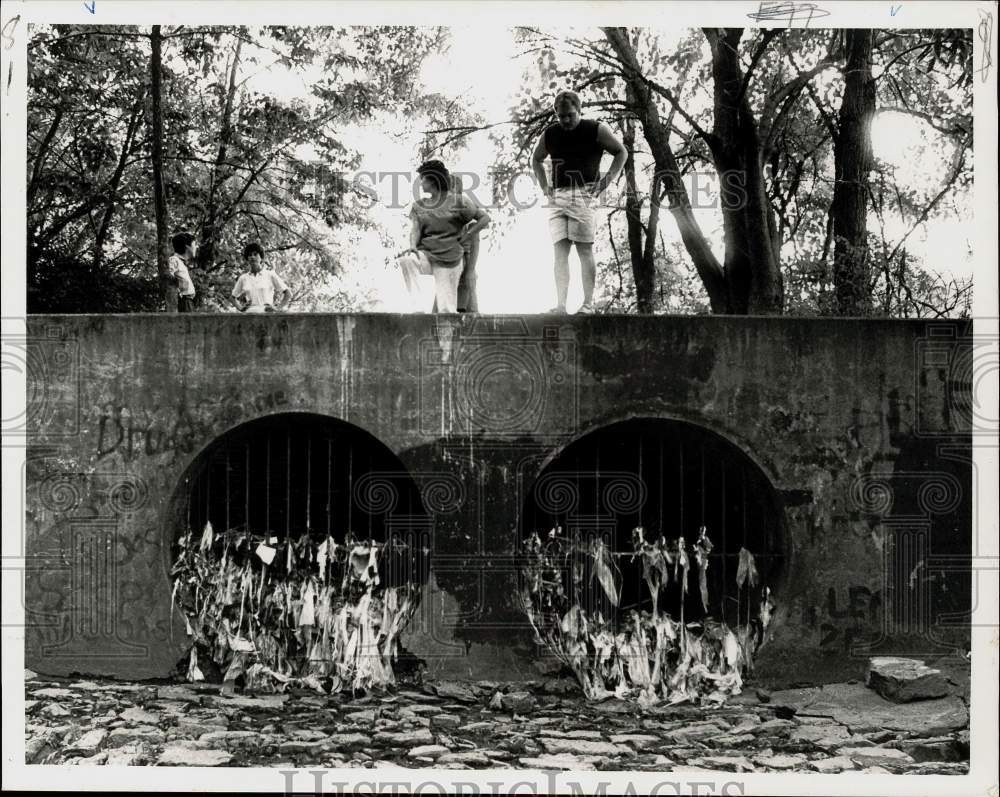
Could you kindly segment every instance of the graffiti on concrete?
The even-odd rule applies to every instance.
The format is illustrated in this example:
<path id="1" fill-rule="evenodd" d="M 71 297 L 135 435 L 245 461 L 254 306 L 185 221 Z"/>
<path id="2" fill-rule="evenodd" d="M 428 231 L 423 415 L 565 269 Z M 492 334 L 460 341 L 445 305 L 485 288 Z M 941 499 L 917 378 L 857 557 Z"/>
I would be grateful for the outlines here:
<path id="1" fill-rule="evenodd" d="M 883 604 L 881 589 L 873 590 L 864 585 L 851 585 L 844 591 L 833 586 L 829 587 L 822 605 L 810 605 L 803 608 L 802 625 L 814 630 L 820 634 L 819 645 L 823 648 L 842 646 L 845 651 L 850 651 L 853 645 L 868 636 L 881 625 Z"/>
<path id="2" fill-rule="evenodd" d="M 206 440 L 218 431 L 234 424 L 244 418 L 273 411 L 289 403 L 284 391 L 278 390 L 247 398 L 240 396 L 234 388 L 220 398 L 200 400 L 192 404 L 183 401 L 174 406 L 166 408 L 155 406 L 149 409 L 135 409 L 110 402 L 102 407 L 98 421 L 95 453 L 98 461 L 116 453 L 127 463 L 141 457 L 172 453 L 191 454 Z"/>

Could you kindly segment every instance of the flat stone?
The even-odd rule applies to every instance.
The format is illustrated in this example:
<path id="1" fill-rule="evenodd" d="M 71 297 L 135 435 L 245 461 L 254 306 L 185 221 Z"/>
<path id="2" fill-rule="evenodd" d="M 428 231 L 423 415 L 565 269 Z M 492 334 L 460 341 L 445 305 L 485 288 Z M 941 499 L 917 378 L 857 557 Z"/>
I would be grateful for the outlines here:
<path id="1" fill-rule="evenodd" d="M 908 754 L 918 763 L 935 762 L 959 762 L 967 760 L 967 755 L 962 751 L 961 746 L 957 741 L 949 737 L 931 739 L 903 740 L 892 745 Z"/>
<path id="2" fill-rule="evenodd" d="M 835 773 L 854 770 L 856 768 L 854 763 L 851 758 L 844 756 L 837 756 L 829 758 L 812 760 L 808 762 L 809 768 L 817 772 L 830 774 Z"/>
<path id="3" fill-rule="evenodd" d="M 787 730 L 796 727 L 797 723 L 791 720 L 783 719 L 773 719 L 762 723 L 755 728 L 755 732 L 764 733 Z"/>
<path id="4" fill-rule="evenodd" d="M 898 703 L 903 703 L 944 697 L 950 694 L 950 686 L 941 671 L 927 666 L 921 660 L 896 657 L 876 657 L 869 660 L 866 672 L 866 685 L 888 700 Z"/>
<path id="5" fill-rule="evenodd" d="M 179 718 L 176 724 L 167 731 L 183 736 L 187 736 L 193 738 L 197 738 L 203 734 L 213 732 L 222 732 L 227 730 L 228 725 L 221 725 L 200 720 L 184 717 L 186 718 Z M 225 718 L 221 717 L 219 719 L 224 721 Z"/>
<path id="6" fill-rule="evenodd" d="M 884 729 L 907 732 L 919 736 L 938 736 L 966 727 L 969 721 L 968 712 L 960 698 L 953 696 L 911 703 L 899 704 L 886 700 L 861 684 L 831 684 L 826 686 L 787 690 L 772 693 L 772 704 L 789 706 L 801 714 L 829 717 L 856 732 L 862 729 Z"/>
<path id="7" fill-rule="evenodd" d="M 328 741 L 322 740 L 307 741 L 301 740 L 290 740 L 279 743 L 278 752 L 285 755 L 302 754 L 315 754 L 323 752 L 329 745 Z"/>
<path id="8" fill-rule="evenodd" d="M 205 733 L 198 737 L 198 746 L 202 749 L 224 749 L 231 750 L 254 749 L 264 746 L 269 738 L 256 731 L 226 730 L 224 731 L 213 731 Z"/>
<path id="9" fill-rule="evenodd" d="M 957 775 L 961 775 L 968 774 L 969 766 L 968 762 L 935 762 L 917 766 L 916 768 L 908 769 L 907 774 L 921 775 L 928 774 Z"/>
<path id="10" fill-rule="evenodd" d="M 449 748 L 442 745 L 433 744 L 429 745 L 423 745 L 412 748 L 408 751 L 407 756 L 412 758 L 423 757 L 435 758 L 446 753 L 451 752 Z"/>
<path id="11" fill-rule="evenodd" d="M 790 770 L 803 767 L 807 760 L 805 755 L 798 754 L 778 754 L 780 755 L 760 756 L 754 759 L 761 766 L 777 770 Z"/>
<path id="12" fill-rule="evenodd" d="M 229 764 L 233 758 L 232 754 L 226 751 L 215 749 L 192 749 L 184 747 L 169 746 L 162 751 L 157 761 L 160 766 L 184 766 L 197 767 L 202 766 L 209 767 L 224 766 Z"/>
<path id="13" fill-rule="evenodd" d="M 604 736 L 600 731 L 594 730 L 582 730 L 560 731 L 544 729 L 539 733 L 545 736 L 558 738 L 571 739 L 580 739 L 603 740 Z"/>
<path id="14" fill-rule="evenodd" d="M 340 751 L 352 751 L 361 750 L 368 747 L 371 743 L 371 739 L 367 735 L 355 733 L 339 733 L 330 735 L 328 738 L 331 748 Z"/>
<path id="15" fill-rule="evenodd" d="M 107 746 L 113 748 L 121 747 L 137 743 L 160 744 L 165 741 L 165 734 L 157 728 L 148 726 L 139 726 L 132 728 L 116 728 L 110 732 L 107 738 Z"/>
<path id="16" fill-rule="evenodd" d="M 663 744 L 663 740 L 656 736 L 640 734 L 616 734 L 609 737 L 611 742 L 615 744 L 629 744 L 635 749 L 640 751 L 659 746 Z"/>
<path id="17" fill-rule="evenodd" d="M 440 712 L 441 710 L 440 705 L 436 704 L 427 704 L 411 705 L 407 706 L 407 711 L 418 714 L 425 714 L 429 713 Z"/>
<path id="18" fill-rule="evenodd" d="M 105 761 L 105 766 L 137 766 L 145 764 L 148 760 L 148 753 L 144 745 L 140 744 L 130 744 L 120 748 L 107 751 L 107 757 Z"/>
<path id="19" fill-rule="evenodd" d="M 293 737 L 298 740 L 305 741 L 311 741 L 326 740 L 328 735 L 321 731 L 313 729 L 289 729 L 287 732 L 289 736 Z"/>
<path id="20" fill-rule="evenodd" d="M 191 703 L 199 703 L 201 696 L 197 692 L 187 687 L 178 685 L 170 685 L 157 687 L 157 700 L 168 700 L 183 701 Z"/>
<path id="21" fill-rule="evenodd" d="M 90 681 L 78 681 L 69 685 L 71 689 L 87 691 L 97 691 L 102 689 L 102 685 L 96 682 Z"/>
<path id="22" fill-rule="evenodd" d="M 590 707 L 593 711 L 605 714 L 629 714 L 635 712 L 637 707 L 627 701 L 614 698 L 596 704 Z"/>
<path id="23" fill-rule="evenodd" d="M 94 754 L 100 750 L 108 736 L 108 731 L 102 728 L 96 728 L 88 731 L 68 745 L 63 751 L 68 754 L 83 755 L 89 756 Z"/>
<path id="24" fill-rule="evenodd" d="M 138 707 L 131 707 L 121 713 L 119 717 L 125 721 L 142 725 L 152 725 L 160 721 L 160 715 L 152 713 Z"/>
<path id="25" fill-rule="evenodd" d="M 29 669 L 24 669 L 24 676 L 23 680 L 26 681 L 34 680 L 38 677 L 37 674 Z"/>
<path id="26" fill-rule="evenodd" d="M 373 725 L 376 719 L 376 714 L 375 710 L 364 710 L 344 715 L 343 719 L 348 722 L 355 724 Z"/>
<path id="27" fill-rule="evenodd" d="M 45 706 L 40 713 L 43 715 L 53 719 L 63 718 L 71 716 L 72 712 L 63 706 L 57 703 L 53 703 Z"/>
<path id="28" fill-rule="evenodd" d="M 702 741 L 711 747 L 719 749 L 739 749 L 753 742 L 755 737 L 751 734 L 726 734 L 718 736 L 710 736 Z"/>
<path id="29" fill-rule="evenodd" d="M 211 697 L 212 704 L 221 708 L 234 707 L 253 709 L 280 709 L 289 698 L 287 694 L 275 694 L 273 695 L 243 696 L 236 695 L 232 696 L 215 696 Z"/>
<path id="30" fill-rule="evenodd" d="M 55 700 L 75 697 L 75 693 L 70 689 L 51 687 L 34 690 L 31 693 L 34 699 L 48 699 Z"/>
<path id="31" fill-rule="evenodd" d="M 457 728 L 462 724 L 462 718 L 456 715 L 448 714 L 439 714 L 432 717 L 431 720 L 434 726 Z"/>
<path id="32" fill-rule="evenodd" d="M 28 739 L 25 743 L 25 764 L 32 764 L 40 763 L 44 758 L 54 752 L 54 748 L 49 738 L 43 737 L 38 738 Z"/>
<path id="33" fill-rule="evenodd" d="M 537 739 L 547 752 L 558 754 L 562 753 L 601 756 L 635 755 L 630 749 L 609 742 L 580 739 L 566 739 L 552 738 L 547 736 Z"/>
<path id="34" fill-rule="evenodd" d="M 691 723 L 672 730 L 665 734 L 668 739 L 675 742 L 684 742 L 695 740 L 704 739 L 713 736 L 719 735 L 722 731 L 717 724 L 709 722 L 702 722 L 698 723 Z"/>
<path id="35" fill-rule="evenodd" d="M 557 755 L 543 755 L 535 757 L 521 757 L 517 760 L 524 768 L 543 770 L 595 770 L 597 764 L 603 763 L 606 759 L 598 756 L 584 756 L 569 754 L 561 754 Z"/>
<path id="36" fill-rule="evenodd" d="M 411 748 L 416 746 L 432 744 L 434 740 L 433 736 L 430 731 L 424 728 L 420 728 L 412 731 L 402 733 L 384 732 L 377 733 L 373 738 L 374 743 L 386 746 Z"/>
<path id="37" fill-rule="evenodd" d="M 524 714 L 533 710 L 537 704 L 536 698 L 529 692 L 521 691 L 501 695 L 501 703 L 503 710 L 511 712 Z"/>
<path id="38" fill-rule="evenodd" d="M 689 765 L 699 766 L 703 766 L 709 769 L 736 772 L 753 772 L 755 769 L 754 765 L 744 756 L 704 756 L 689 761 Z"/>
<path id="39" fill-rule="evenodd" d="M 837 750 L 838 756 L 848 757 L 856 764 L 861 767 L 884 766 L 897 766 L 915 763 L 914 759 L 904 751 L 893 748 L 873 747 L 844 747 Z"/>
<path id="40" fill-rule="evenodd" d="M 843 746 L 854 738 L 848 729 L 842 725 L 830 723 L 821 725 L 801 725 L 792 730 L 788 737 L 789 742 L 794 743 L 807 742 L 825 750 L 834 749 Z"/>
<path id="41" fill-rule="evenodd" d="M 449 767 L 457 764 L 468 766 L 487 766 L 491 763 L 489 758 L 481 751 L 474 750 L 459 752 L 451 752 L 440 755 L 436 760 L 436 765 L 443 767 Z"/>
<path id="42" fill-rule="evenodd" d="M 446 699 L 456 700 L 463 703 L 477 703 L 479 699 L 475 691 L 470 687 L 460 683 L 444 681 L 433 684 L 433 688 L 437 696 Z"/>
<path id="43" fill-rule="evenodd" d="M 102 765 L 106 764 L 108 757 L 108 752 L 101 752 L 92 756 L 75 758 L 66 762 L 70 764 L 84 766 Z"/>

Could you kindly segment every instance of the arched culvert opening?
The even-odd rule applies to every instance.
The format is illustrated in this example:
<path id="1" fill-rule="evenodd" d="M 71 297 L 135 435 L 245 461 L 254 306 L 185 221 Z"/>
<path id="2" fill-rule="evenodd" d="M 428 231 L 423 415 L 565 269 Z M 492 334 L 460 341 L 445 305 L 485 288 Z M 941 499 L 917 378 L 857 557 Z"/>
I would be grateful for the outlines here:
<path id="1" fill-rule="evenodd" d="M 784 568 L 785 550 L 781 504 L 768 478 L 747 454 L 725 438 L 705 428 L 675 420 L 642 418 L 616 423 L 590 433 L 568 445 L 541 472 L 525 496 L 520 525 L 526 560 L 536 564 L 523 570 L 522 593 L 536 624 L 547 623 L 562 647 L 563 660 L 569 662 L 567 636 L 579 643 L 577 653 L 600 657 L 602 634 L 610 649 L 644 623 L 647 632 L 640 648 L 650 653 L 649 673 L 653 672 L 658 618 L 671 617 L 675 635 L 684 627 L 719 638 L 719 656 L 723 656 L 727 631 L 739 637 L 745 659 L 749 660 L 760 639 L 762 623 L 769 622 L 769 607 L 762 609 L 766 591 L 778 592 Z M 661 662 L 663 673 L 682 662 L 680 644 L 675 640 L 659 645 L 673 650 L 673 659 Z M 702 660 L 708 670 L 723 673 L 734 669 L 730 662 Z M 695 547 L 703 526 L 712 547 L 705 554 Z M 643 528 L 644 553 L 636 554 L 634 529 Z M 683 588 L 685 558 L 680 555 L 679 539 L 683 537 L 687 568 L 687 591 Z M 618 605 L 601 582 L 613 583 Z M 752 555 L 753 575 L 748 574 L 748 553 Z"/>
<path id="2" fill-rule="evenodd" d="M 294 680 L 317 689 L 364 689 L 393 683 L 392 662 L 400 652 L 398 637 L 415 610 L 428 573 L 430 523 L 418 486 L 395 455 L 372 435 L 351 424 L 317 414 L 287 413 L 254 420 L 224 434 L 205 449 L 190 466 L 175 493 L 168 518 L 174 540 L 174 597 L 196 642 L 187 666 L 190 678 L 211 675 L 251 687 L 275 687 Z"/>

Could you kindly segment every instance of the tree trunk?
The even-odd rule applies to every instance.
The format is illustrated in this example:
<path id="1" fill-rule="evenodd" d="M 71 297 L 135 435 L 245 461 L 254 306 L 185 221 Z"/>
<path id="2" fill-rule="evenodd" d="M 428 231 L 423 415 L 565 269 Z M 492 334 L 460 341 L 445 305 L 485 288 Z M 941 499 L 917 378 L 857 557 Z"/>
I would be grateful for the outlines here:
<path id="1" fill-rule="evenodd" d="M 215 163 L 212 173 L 208 199 L 206 217 L 201 230 L 201 241 L 198 259 L 199 266 L 204 269 L 210 269 L 215 262 L 218 236 L 218 191 L 232 173 L 225 165 L 228 149 L 233 133 L 232 117 L 236 88 L 236 82 L 242 47 L 242 38 L 237 38 L 232 64 L 229 72 L 228 85 L 221 118 L 219 146 Z"/>
<path id="2" fill-rule="evenodd" d="M 834 248 L 834 286 L 838 313 L 842 315 L 864 315 L 869 312 L 867 219 L 868 205 L 868 181 L 873 159 L 871 147 L 870 129 L 875 110 L 875 85 L 871 73 L 871 60 L 873 44 L 873 31 L 869 29 L 849 29 L 845 31 L 847 56 L 844 93 L 839 114 L 839 130 L 835 145 L 835 181 L 832 208 Z"/>
<path id="3" fill-rule="evenodd" d="M 173 284 L 169 274 L 169 259 L 171 252 L 168 241 L 168 215 L 163 178 L 163 138 L 162 93 L 161 83 L 162 77 L 162 42 L 160 25 L 153 25 L 151 35 L 152 52 L 151 59 L 151 160 L 153 179 L 153 192 L 156 235 L 157 269 L 166 305 L 167 312 L 177 312 L 177 286 Z"/>
<path id="4" fill-rule="evenodd" d="M 604 32 L 624 68 L 624 77 L 635 97 L 635 110 L 642 124 L 643 134 L 655 161 L 656 175 L 654 183 L 659 179 L 665 187 L 670 211 L 676 222 L 680 235 L 707 292 L 713 313 L 730 312 L 727 306 L 726 279 L 722 265 L 715 256 L 693 213 L 689 197 L 681 176 L 679 166 L 669 143 L 669 129 L 663 125 L 650 89 L 642 77 L 634 50 L 623 28 L 603 28 Z"/>
<path id="5" fill-rule="evenodd" d="M 713 159 L 721 183 L 720 191 L 726 247 L 725 270 L 730 311 L 736 313 L 770 314 L 781 313 L 783 309 L 783 286 L 779 260 L 772 244 L 772 211 L 767 197 L 757 123 L 749 107 L 746 92 L 742 92 L 743 74 L 738 52 L 743 29 L 707 29 L 705 33 L 711 46 L 714 102 L 714 120 L 712 149 Z"/>
<path id="6" fill-rule="evenodd" d="M 654 273 L 647 269 L 647 263 L 644 257 L 643 242 L 644 228 L 641 218 L 641 209 L 642 203 L 638 195 L 634 161 L 635 125 L 632 119 L 628 118 L 625 123 L 623 142 L 627 152 L 627 158 L 624 167 L 626 181 L 625 212 L 627 224 L 630 259 L 635 288 L 638 313 L 650 315 L 653 311 L 654 287 Z"/>

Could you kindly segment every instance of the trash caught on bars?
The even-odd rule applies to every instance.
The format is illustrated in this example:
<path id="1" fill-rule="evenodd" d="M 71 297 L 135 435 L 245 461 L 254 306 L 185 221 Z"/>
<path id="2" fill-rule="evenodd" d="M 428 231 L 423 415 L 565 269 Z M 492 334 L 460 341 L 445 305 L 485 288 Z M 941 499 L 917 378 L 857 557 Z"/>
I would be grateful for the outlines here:
<path id="1" fill-rule="evenodd" d="M 229 684 L 241 679 L 245 691 L 281 691 L 291 685 L 324 692 L 363 691 L 395 684 L 392 663 L 399 653 L 399 636 L 416 611 L 420 587 L 406 567 L 413 562 L 413 550 L 397 540 L 385 543 L 348 537 L 344 542 L 304 532 L 298 539 L 247 533 L 245 529 L 231 529 L 217 535 L 208 521 L 199 539 L 190 530 L 178 541 L 178 555 L 172 569 L 173 585 L 172 604 L 182 611 L 192 643 L 186 667 L 188 681 L 205 680 L 206 661 L 211 661 Z M 392 572 L 408 572 L 412 580 L 381 578 L 387 559 L 395 557 Z"/>
<path id="2" fill-rule="evenodd" d="M 730 696 L 740 693 L 775 607 L 768 587 L 755 592 L 759 579 L 753 555 L 744 548 L 740 550 L 736 594 L 747 593 L 746 622 L 732 628 L 708 615 L 710 602 L 708 572 L 712 544 L 703 526 L 690 551 L 684 538 L 647 540 L 642 526 L 632 530 L 632 551 L 611 552 L 602 541 L 576 533 L 566 537 L 558 526 L 544 540 L 536 533 L 524 541 L 522 552 L 522 587 L 519 599 L 535 633 L 537 643 L 543 645 L 574 673 L 588 699 L 598 700 L 613 696 L 638 699 L 641 704 L 722 703 Z M 615 561 L 626 557 L 641 561 L 643 582 L 650 595 L 651 610 L 619 610 L 622 576 Z M 698 597 L 706 616 L 697 622 L 685 622 L 684 612 L 691 568 L 697 569 Z M 660 610 L 660 593 L 671 581 L 677 585 L 680 598 L 677 619 Z M 753 595 L 760 594 L 755 617 L 750 614 Z M 593 594 L 595 581 L 604 594 Z M 737 604 L 737 618 L 742 617 L 743 605 Z M 599 606 L 604 599 L 607 615 Z"/>

